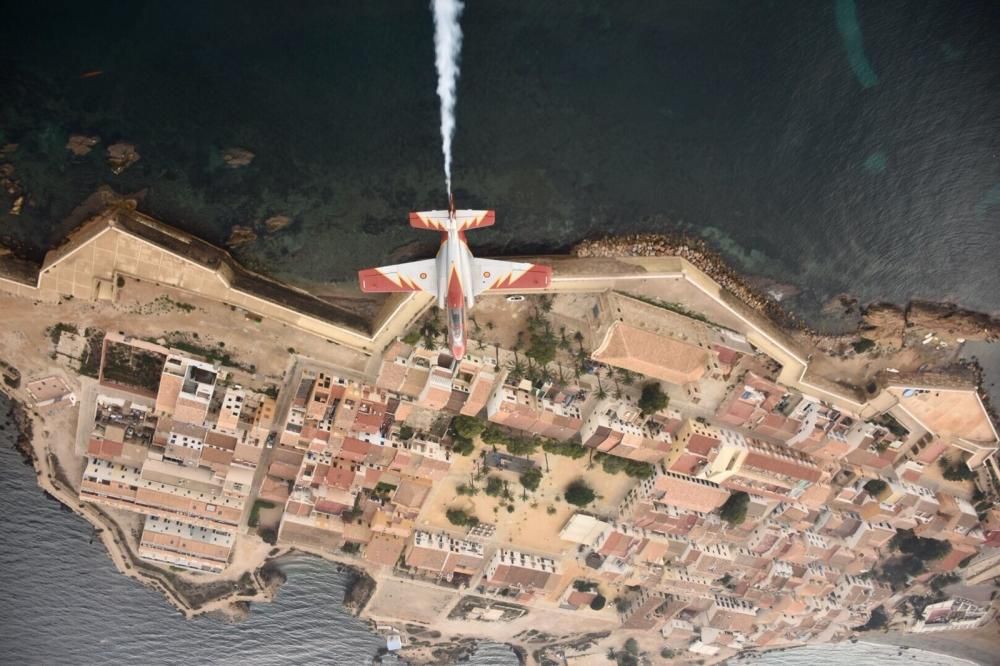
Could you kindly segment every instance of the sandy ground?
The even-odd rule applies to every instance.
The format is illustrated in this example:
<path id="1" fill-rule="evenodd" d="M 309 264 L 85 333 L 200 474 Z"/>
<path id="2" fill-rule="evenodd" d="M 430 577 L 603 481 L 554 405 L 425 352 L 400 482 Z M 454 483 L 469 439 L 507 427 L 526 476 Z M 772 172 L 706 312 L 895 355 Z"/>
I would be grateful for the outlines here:
<path id="1" fill-rule="evenodd" d="M 458 599 L 459 592 L 416 581 L 406 581 L 396 578 L 383 578 L 378 584 L 376 591 L 366 608 L 366 613 L 385 621 L 410 621 L 428 624 L 435 623 L 438 617 Z"/>
<path id="2" fill-rule="evenodd" d="M 578 508 L 564 501 L 562 495 L 567 485 L 577 479 L 584 479 L 599 496 L 587 510 L 601 515 L 614 516 L 620 502 L 637 481 L 623 474 L 609 475 L 598 466 L 589 467 L 587 457 L 576 460 L 539 451 L 531 457 L 541 466 L 544 475 L 537 491 L 525 493 L 516 473 L 491 471 L 490 475 L 506 480 L 513 499 L 511 503 L 485 494 L 486 478 L 475 482 L 481 491 L 474 496 L 461 496 L 456 492 L 457 485 L 469 483 L 479 463 L 479 452 L 488 448 L 481 444 L 471 456 L 459 456 L 453 463 L 446 478 L 435 485 L 418 522 L 422 526 L 455 532 L 457 528 L 448 521 L 445 513 L 448 508 L 461 508 L 478 517 L 481 521 L 496 524 L 496 532 L 489 545 L 509 547 L 513 545 L 526 551 L 558 557 L 575 552 L 577 546 L 559 539 L 559 532 Z M 514 506 L 513 513 L 501 507 L 502 503 Z"/>

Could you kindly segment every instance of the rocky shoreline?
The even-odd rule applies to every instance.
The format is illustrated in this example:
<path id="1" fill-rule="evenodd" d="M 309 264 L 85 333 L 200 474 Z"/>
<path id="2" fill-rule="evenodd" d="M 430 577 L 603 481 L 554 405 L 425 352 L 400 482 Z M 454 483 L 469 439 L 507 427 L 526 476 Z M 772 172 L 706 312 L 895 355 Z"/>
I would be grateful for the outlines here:
<path id="1" fill-rule="evenodd" d="M 761 313 L 786 330 L 802 332 L 814 337 L 844 337 L 825 335 L 808 326 L 800 317 L 786 310 L 772 294 L 763 292 L 734 269 L 724 257 L 701 238 L 685 234 L 650 234 L 610 236 L 583 241 L 571 248 L 570 255 L 577 257 L 630 257 L 679 256 L 697 267 L 748 306 Z M 861 309 L 862 321 L 856 334 L 870 339 L 888 348 L 900 348 L 903 344 L 903 334 L 910 329 L 926 330 L 949 342 L 961 340 L 979 340 L 993 342 L 1000 340 L 1000 317 L 965 309 L 950 303 L 913 300 L 904 306 L 883 302 L 870 303 Z"/>

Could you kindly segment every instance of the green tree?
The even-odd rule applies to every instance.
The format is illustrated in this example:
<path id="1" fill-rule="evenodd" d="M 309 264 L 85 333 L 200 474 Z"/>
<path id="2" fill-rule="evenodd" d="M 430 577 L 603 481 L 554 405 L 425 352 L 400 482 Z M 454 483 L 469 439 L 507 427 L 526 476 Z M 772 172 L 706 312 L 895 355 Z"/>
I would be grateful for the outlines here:
<path id="1" fill-rule="evenodd" d="M 749 497 L 748 493 L 739 490 L 738 492 L 732 493 L 720 509 L 720 517 L 732 525 L 737 525 L 741 524 L 745 521 Z"/>
<path id="2" fill-rule="evenodd" d="M 406 441 L 412 438 L 414 434 L 414 429 L 410 426 L 405 424 L 400 427 L 399 434 L 399 440 Z"/>
<path id="3" fill-rule="evenodd" d="M 581 480 L 577 480 L 570 483 L 567 487 L 564 494 L 566 501 L 577 506 L 583 507 L 593 502 L 596 496 L 592 488 Z"/>
<path id="4" fill-rule="evenodd" d="M 487 426 L 479 419 L 471 416 L 459 415 L 452 420 L 452 428 L 456 434 L 465 439 L 472 440 L 481 435 Z"/>
<path id="5" fill-rule="evenodd" d="M 461 455 L 468 456 L 474 451 L 475 447 L 474 443 L 471 439 L 467 439 L 457 435 L 453 438 L 451 447 L 452 451 Z"/>
<path id="6" fill-rule="evenodd" d="M 526 456 L 535 452 L 540 444 L 539 440 L 533 437 L 519 437 L 510 439 L 505 443 L 508 451 L 511 455 L 522 456 Z"/>
<path id="7" fill-rule="evenodd" d="M 537 467 L 532 467 L 521 474 L 519 478 L 521 485 L 531 491 L 535 491 L 539 486 L 542 476 L 542 470 Z"/>
<path id="8" fill-rule="evenodd" d="M 580 443 L 573 440 L 569 440 L 560 442 L 555 440 L 545 440 L 542 444 L 543 450 L 549 453 L 568 457 L 572 459 L 579 459 L 586 455 L 587 449 Z"/>
<path id="9" fill-rule="evenodd" d="M 524 354 L 540 366 L 545 366 L 552 362 L 555 358 L 558 342 L 557 338 L 547 326 L 539 330 L 534 331 L 530 334 L 529 343 L 529 347 Z"/>
<path id="10" fill-rule="evenodd" d="M 899 529 L 890 542 L 890 548 L 897 549 L 905 554 L 912 555 L 922 561 L 930 561 L 940 559 L 947 555 L 952 549 L 951 543 L 947 541 L 917 536 L 911 529 Z"/>
<path id="11" fill-rule="evenodd" d="M 641 395 L 638 402 L 638 405 L 644 415 L 651 415 L 666 408 L 668 404 L 668 397 L 662 390 L 660 383 L 655 381 L 647 383 L 643 386 Z"/>
<path id="12" fill-rule="evenodd" d="M 504 488 L 503 480 L 499 477 L 495 476 L 490 476 L 487 480 L 485 491 L 487 495 L 495 497 L 498 496 L 503 492 Z"/>
<path id="13" fill-rule="evenodd" d="M 467 514 L 463 509 L 453 509 L 455 508 L 446 510 L 446 517 L 452 524 L 460 526 L 476 526 L 480 521 L 474 516 Z"/>
<path id="14" fill-rule="evenodd" d="M 888 484 L 884 481 L 880 479 L 871 479 L 865 483 L 863 487 L 868 493 L 874 497 L 878 497 L 880 495 L 888 488 Z"/>
<path id="15" fill-rule="evenodd" d="M 945 479 L 953 481 L 962 481 L 971 480 L 976 478 L 976 474 L 961 460 L 953 462 L 944 457 L 939 459 L 939 465 L 942 470 L 942 475 Z"/>

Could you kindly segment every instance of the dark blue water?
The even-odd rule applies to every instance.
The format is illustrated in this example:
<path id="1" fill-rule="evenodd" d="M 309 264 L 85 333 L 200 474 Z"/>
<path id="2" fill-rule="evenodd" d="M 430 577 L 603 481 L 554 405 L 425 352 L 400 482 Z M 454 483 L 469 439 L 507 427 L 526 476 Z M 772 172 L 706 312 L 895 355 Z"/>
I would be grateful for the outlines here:
<path id="1" fill-rule="evenodd" d="M 89 524 L 44 496 L 35 483 L 35 475 L 11 447 L 16 433 L 8 418 L 8 402 L 0 392 L 0 491 L 0 627 L 0 663 L 57 666 L 73 664 L 214 664 L 240 666 L 275 666 L 287 664 L 369 664 L 385 640 L 369 632 L 367 623 L 349 614 L 341 604 L 348 577 L 327 563 L 309 558 L 288 561 L 281 567 L 289 579 L 273 603 L 254 605 L 248 620 L 231 625 L 212 618 L 184 619 L 157 593 L 118 573 L 98 539 L 91 543 L 92 530 Z M 471 663 L 486 666 L 509 666 L 517 663 L 512 651 L 501 646 L 485 645 Z"/>
<path id="2" fill-rule="evenodd" d="M 900 301 L 913 297 L 952 299 L 983 310 L 1000 310 L 1000 84 L 1000 4 L 986 0 L 708 0 L 661 2 L 571 3 L 551 0 L 531 3 L 470 2 L 462 21 L 465 32 L 455 145 L 455 182 L 460 205 L 496 207 L 500 223 L 472 239 L 482 249 L 516 251 L 554 248 L 602 232 L 687 229 L 707 236 L 743 269 L 793 282 L 807 289 L 794 305 L 808 316 L 836 292 Z M 355 268 L 384 261 L 394 247 L 425 236 L 404 226 L 406 210 L 443 204 L 431 17 L 425 1 L 386 0 L 361 3 L 117 2 L 9 6 L 0 25 L 3 85 L 0 101 L 0 131 L 19 146 L 10 159 L 33 201 L 20 218 L 0 215 L 0 236 L 20 240 L 37 256 L 67 231 L 66 215 L 101 183 L 123 191 L 147 190 L 142 209 L 219 242 L 234 224 L 252 224 L 275 214 L 289 214 L 296 224 L 239 251 L 245 261 L 284 276 L 320 280 L 347 278 Z M 103 165 L 103 147 L 118 138 L 135 142 L 143 159 L 119 177 Z M 101 136 L 103 143 L 85 158 L 71 158 L 63 145 L 73 131 Z M 258 155 L 249 167 L 233 171 L 222 164 L 221 149 L 242 146 Z"/>

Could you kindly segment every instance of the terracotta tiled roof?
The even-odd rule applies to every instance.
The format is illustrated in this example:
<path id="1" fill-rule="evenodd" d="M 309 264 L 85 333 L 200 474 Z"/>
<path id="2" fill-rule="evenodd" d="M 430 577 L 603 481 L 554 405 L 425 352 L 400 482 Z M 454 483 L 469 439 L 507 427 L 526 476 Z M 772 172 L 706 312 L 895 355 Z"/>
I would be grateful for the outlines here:
<path id="1" fill-rule="evenodd" d="M 383 566 L 390 567 L 394 566 L 398 560 L 402 552 L 406 542 L 400 537 L 377 532 L 365 548 L 364 559 L 368 562 Z"/>
<path id="2" fill-rule="evenodd" d="M 703 348 L 633 327 L 617 321 L 612 325 L 601 346 L 593 354 L 593 358 L 603 362 L 676 384 L 686 384 L 696 381 L 704 374 L 710 354 Z"/>

